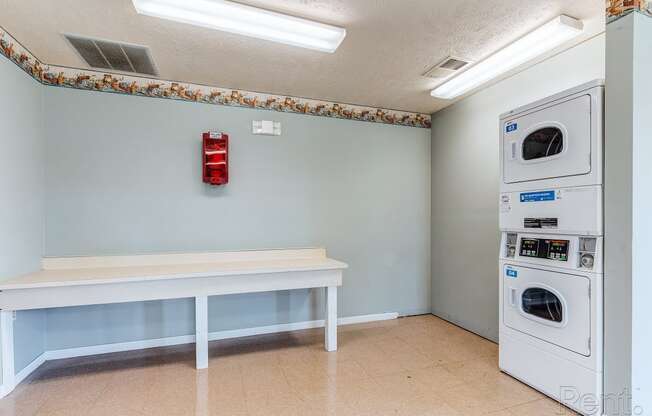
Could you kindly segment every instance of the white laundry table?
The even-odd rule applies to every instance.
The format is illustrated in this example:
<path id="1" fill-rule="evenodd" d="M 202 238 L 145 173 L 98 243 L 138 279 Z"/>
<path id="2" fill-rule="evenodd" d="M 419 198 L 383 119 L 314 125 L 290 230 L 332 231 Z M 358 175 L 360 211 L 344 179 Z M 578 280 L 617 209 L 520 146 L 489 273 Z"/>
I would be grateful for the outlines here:
<path id="1" fill-rule="evenodd" d="M 0 315 L 3 370 L 3 384 L 11 390 L 15 387 L 13 321 L 14 311 L 23 310 L 184 298 L 194 298 L 196 326 L 196 368 L 201 369 L 208 367 L 208 296 L 324 287 L 326 295 L 325 328 L 325 350 L 333 351 L 337 350 L 337 287 L 342 285 L 342 271 L 349 266 L 344 263 L 327 258 L 325 249 L 296 249 L 292 250 L 276 250 L 122 256 L 90 257 L 44 258 L 41 271 L 0 282 Z"/>

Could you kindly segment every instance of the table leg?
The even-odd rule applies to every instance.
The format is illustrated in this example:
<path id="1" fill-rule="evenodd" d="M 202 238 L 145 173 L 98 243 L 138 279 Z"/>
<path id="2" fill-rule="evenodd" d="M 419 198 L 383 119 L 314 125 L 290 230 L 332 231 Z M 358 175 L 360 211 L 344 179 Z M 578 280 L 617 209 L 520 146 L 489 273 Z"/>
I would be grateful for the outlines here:
<path id="1" fill-rule="evenodd" d="M 326 306 L 325 329 L 325 348 L 328 352 L 337 350 L 337 286 L 325 287 L 326 293 Z"/>
<path id="2" fill-rule="evenodd" d="M 195 299 L 195 313 L 196 335 L 196 369 L 204 369 L 208 367 L 208 317 L 207 296 L 197 296 Z"/>
<path id="3" fill-rule="evenodd" d="M 14 312 L 9 310 L 2 310 L 0 313 L 1 348 L 2 370 L 2 388 L 0 391 L 0 397 L 10 393 L 15 387 L 14 334 L 13 328 L 14 326 Z"/>
<path id="4" fill-rule="evenodd" d="M 207 371 L 196 371 L 196 393 L 195 416 L 207 416 L 213 414 L 209 409 L 209 396 L 210 392 L 208 379 L 209 375 Z"/>

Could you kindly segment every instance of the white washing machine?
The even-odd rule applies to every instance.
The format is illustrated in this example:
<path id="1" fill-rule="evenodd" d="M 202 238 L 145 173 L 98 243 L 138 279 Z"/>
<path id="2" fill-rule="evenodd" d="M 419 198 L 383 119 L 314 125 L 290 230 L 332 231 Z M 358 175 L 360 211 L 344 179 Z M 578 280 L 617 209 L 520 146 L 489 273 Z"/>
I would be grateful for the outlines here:
<path id="1" fill-rule="evenodd" d="M 603 236 L 603 81 L 595 81 L 501 115 L 501 144 L 500 227 L 502 234 L 500 258 L 500 369 L 585 415 L 602 414 L 603 282 L 602 260 Z"/>

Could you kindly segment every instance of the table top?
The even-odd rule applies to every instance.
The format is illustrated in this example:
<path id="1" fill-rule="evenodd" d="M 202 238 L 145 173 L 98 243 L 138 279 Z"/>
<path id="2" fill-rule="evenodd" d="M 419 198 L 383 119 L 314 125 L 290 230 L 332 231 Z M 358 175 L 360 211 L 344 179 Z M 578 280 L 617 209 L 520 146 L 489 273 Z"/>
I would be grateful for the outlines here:
<path id="1" fill-rule="evenodd" d="M 44 259 L 45 269 L 0 282 L 0 291 L 4 291 L 21 289 L 136 282 L 156 280 L 262 274 L 288 272 L 342 270 L 349 266 L 345 263 L 326 257 L 325 250 L 315 249 L 306 250 L 285 250 L 238 252 L 203 253 L 195 254 L 167 254 L 135 256 L 108 256 L 104 257 Z"/>

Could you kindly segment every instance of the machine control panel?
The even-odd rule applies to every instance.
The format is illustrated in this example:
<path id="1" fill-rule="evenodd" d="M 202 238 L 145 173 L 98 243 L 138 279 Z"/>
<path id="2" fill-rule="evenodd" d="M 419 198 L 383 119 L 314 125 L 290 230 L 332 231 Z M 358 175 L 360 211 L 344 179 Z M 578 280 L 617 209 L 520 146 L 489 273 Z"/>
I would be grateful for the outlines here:
<path id="1" fill-rule="evenodd" d="M 525 257 L 539 258 L 560 261 L 568 261 L 569 247 L 569 241 L 567 240 L 541 239 L 531 238 L 524 238 L 521 240 L 520 251 L 520 256 Z"/>

